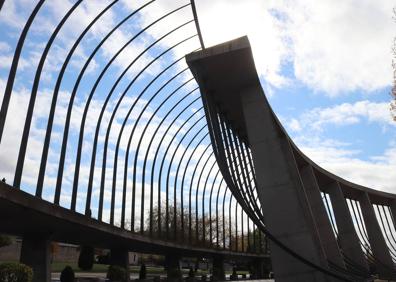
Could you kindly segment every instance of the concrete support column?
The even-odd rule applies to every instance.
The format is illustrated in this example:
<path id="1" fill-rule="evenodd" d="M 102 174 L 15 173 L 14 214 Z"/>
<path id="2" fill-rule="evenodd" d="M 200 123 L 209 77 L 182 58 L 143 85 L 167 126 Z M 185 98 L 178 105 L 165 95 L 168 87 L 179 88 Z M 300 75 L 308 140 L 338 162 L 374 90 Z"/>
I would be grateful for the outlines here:
<path id="1" fill-rule="evenodd" d="M 119 266 L 125 268 L 127 273 L 127 281 L 130 281 L 129 262 L 129 252 L 127 249 L 121 248 L 114 248 L 116 249 L 111 249 L 110 258 L 110 265 Z"/>
<path id="2" fill-rule="evenodd" d="M 242 107 L 249 143 L 252 153 L 257 180 L 257 189 L 266 224 L 270 232 L 286 246 L 315 264 L 326 268 L 327 264 L 319 242 L 314 222 L 305 193 L 288 139 L 283 133 L 273 115 L 260 87 L 245 88 L 240 94 Z M 277 281 L 328 281 L 326 277 L 319 271 L 305 264 L 282 249 L 275 244 L 271 242 L 271 255 L 275 274 Z"/>
<path id="3" fill-rule="evenodd" d="M 212 281 L 223 281 L 227 280 L 225 278 L 224 262 L 224 258 L 221 256 L 214 256 L 213 259 L 212 270 L 213 268 L 212 274 L 213 272 Z"/>
<path id="4" fill-rule="evenodd" d="M 300 173 L 305 189 L 307 196 L 318 231 L 322 246 L 327 260 L 336 265 L 340 267 L 345 269 L 345 264 L 341 255 L 339 247 L 334 233 L 332 229 L 330 221 L 324 205 L 317 180 L 313 169 L 311 165 L 307 165 L 299 169 Z"/>
<path id="5" fill-rule="evenodd" d="M 252 261 L 250 265 L 250 270 L 251 278 L 256 280 L 259 279 L 264 279 L 268 278 L 267 268 L 264 260 L 265 259 L 261 259 L 257 258 Z"/>
<path id="6" fill-rule="evenodd" d="M 34 274 L 33 278 L 33 282 L 51 282 L 51 271 L 50 256 L 51 256 L 49 235 L 37 233 L 38 234 L 24 234 L 23 238 L 21 250 L 20 262 L 29 266 L 32 267 Z"/>
<path id="7" fill-rule="evenodd" d="M 339 236 L 339 243 L 344 255 L 355 264 L 363 270 L 367 272 L 369 268 L 364 254 L 360 245 L 360 241 L 356 232 L 352 218 L 341 188 L 338 182 L 333 182 L 325 187 L 328 194 L 329 194 L 335 218 Z M 351 270 L 355 270 L 355 268 L 351 268 Z"/>
<path id="8" fill-rule="evenodd" d="M 182 279 L 181 269 L 180 264 L 180 260 L 181 258 L 179 254 L 175 253 L 167 253 L 165 257 L 165 267 L 167 274 L 167 281 L 181 281 Z"/>
<path id="9" fill-rule="evenodd" d="M 394 266 L 389 250 L 387 246 L 382 232 L 373 208 L 371 201 L 367 192 L 363 192 L 359 199 L 360 206 L 364 221 L 367 232 L 368 238 L 373 254 L 377 261 L 376 264 L 377 269 L 381 278 L 385 279 L 389 279 L 394 278 L 391 273 L 394 272 Z"/>

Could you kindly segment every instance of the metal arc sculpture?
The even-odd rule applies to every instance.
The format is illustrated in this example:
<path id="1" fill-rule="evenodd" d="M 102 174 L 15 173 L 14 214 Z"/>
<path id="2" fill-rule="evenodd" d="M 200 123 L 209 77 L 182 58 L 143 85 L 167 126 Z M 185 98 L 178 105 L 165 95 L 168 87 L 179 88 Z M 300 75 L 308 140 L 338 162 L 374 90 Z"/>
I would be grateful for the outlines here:
<path id="1" fill-rule="evenodd" d="M 277 281 L 364 281 L 376 276 L 388 279 L 395 277 L 396 246 L 394 217 L 396 196 L 355 185 L 326 172 L 301 153 L 288 136 L 269 106 L 259 82 L 247 37 L 205 49 L 194 1 L 174 1 L 165 5 L 159 0 L 139 4 L 126 1 L 65 1 L 60 8 L 49 1 L 41 0 L 31 2 L 30 12 L 18 30 L 3 34 L 1 39 L 14 48 L 4 85 L 0 116 L 0 155 L 4 164 L 2 171 L 4 179 L 0 184 L 0 232 L 23 236 L 21 261 L 33 266 L 36 273 L 35 281 L 50 281 L 48 260 L 35 260 L 34 256 L 46 258 L 50 240 L 110 248 L 115 255 L 121 250 L 179 256 L 208 256 L 213 258 L 213 265 L 218 265 L 218 257 L 259 261 L 271 257 Z M 11 1 L 0 1 L 0 20 L 12 5 Z M 31 245 L 42 246 L 38 253 L 32 253 Z M 44 20 L 52 16 L 50 25 Z"/>

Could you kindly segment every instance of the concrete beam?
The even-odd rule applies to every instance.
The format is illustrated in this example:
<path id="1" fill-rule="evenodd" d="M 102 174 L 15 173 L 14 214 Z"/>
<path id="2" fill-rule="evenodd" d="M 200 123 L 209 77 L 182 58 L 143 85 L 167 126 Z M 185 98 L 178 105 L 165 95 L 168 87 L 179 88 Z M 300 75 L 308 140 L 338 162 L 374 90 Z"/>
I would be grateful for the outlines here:
<path id="1" fill-rule="evenodd" d="M 341 247 L 345 256 L 360 268 L 365 271 L 368 272 L 369 269 L 367 261 L 360 245 L 360 241 L 355 229 L 353 221 L 348 207 L 340 186 L 338 182 L 333 182 L 325 187 L 325 191 L 329 194 L 336 222 L 338 232 L 339 240 L 340 247 Z M 351 271 L 356 269 L 348 265 L 346 266 L 351 269 Z"/>
<path id="2" fill-rule="evenodd" d="M 112 248 L 110 254 L 110 265 L 119 266 L 126 269 L 127 275 L 127 281 L 130 281 L 129 262 L 129 253 L 127 249 L 123 248 Z"/>
<path id="3" fill-rule="evenodd" d="M 181 268 L 180 263 L 181 258 L 180 254 L 171 252 L 165 255 L 165 267 L 167 274 L 167 281 L 174 282 L 178 281 L 177 282 L 182 280 Z"/>
<path id="4" fill-rule="evenodd" d="M 282 132 L 275 122 L 261 88 L 251 87 L 241 91 L 240 96 L 249 143 L 252 151 L 253 160 L 256 172 L 259 198 L 263 208 L 266 225 L 272 234 L 292 250 L 316 264 L 328 268 L 315 229 L 315 225 L 308 202 L 287 137 Z M 326 277 L 320 272 L 304 264 L 271 242 L 271 255 L 274 270 L 277 281 L 327 281 Z"/>
<path id="5" fill-rule="evenodd" d="M 213 259 L 212 268 L 212 272 L 213 276 L 212 277 L 212 281 L 224 281 L 226 280 L 225 275 L 224 262 L 224 258 L 221 256 L 214 256 Z"/>
<path id="6" fill-rule="evenodd" d="M 330 222 L 329 217 L 326 211 L 315 174 L 311 165 L 307 165 L 299 168 L 302 181 L 304 185 L 307 196 L 309 202 L 319 235 L 320 240 L 327 260 L 341 268 L 345 269 L 346 267 L 344 262 L 334 233 Z"/>
<path id="7" fill-rule="evenodd" d="M 386 279 L 395 278 L 395 273 L 394 264 L 391 257 L 389 250 L 387 246 L 382 232 L 376 216 L 374 210 L 373 206 L 369 197 L 368 193 L 364 193 L 359 197 L 359 201 L 361 208 L 361 210 L 367 232 L 368 238 L 373 254 L 376 259 L 377 270 L 380 274 L 380 278 Z"/>
<path id="8" fill-rule="evenodd" d="M 51 265 L 50 261 L 51 257 L 51 250 L 50 246 L 51 242 L 47 233 L 36 233 L 32 234 L 25 234 L 23 237 L 21 251 L 20 262 L 29 266 L 33 268 L 33 282 L 51 282 Z"/>

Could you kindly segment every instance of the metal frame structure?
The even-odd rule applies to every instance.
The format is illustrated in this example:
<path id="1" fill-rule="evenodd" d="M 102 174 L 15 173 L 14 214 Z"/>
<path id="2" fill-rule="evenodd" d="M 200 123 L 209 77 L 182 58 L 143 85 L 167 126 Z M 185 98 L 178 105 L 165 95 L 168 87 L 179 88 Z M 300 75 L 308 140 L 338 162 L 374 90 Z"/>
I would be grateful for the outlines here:
<path id="1" fill-rule="evenodd" d="M 151 10 L 157 1 L 149 1 L 121 17 L 94 45 L 73 79 L 69 75 L 73 59 L 83 43 L 106 16 L 123 5 L 119 0 L 109 2 L 88 23 L 72 44 L 58 72 L 54 74 L 56 78 L 52 93 L 48 116 L 43 126 L 45 130 L 41 158 L 34 193 L 36 198 L 49 200 L 55 205 L 59 205 L 117 227 L 152 238 L 165 238 L 173 242 L 187 237 L 192 245 L 236 251 L 245 251 L 230 244 L 231 240 L 238 242 L 237 236 L 246 236 L 244 228 L 238 232 L 245 213 L 233 198 L 223 179 L 211 149 L 208 129 L 197 85 L 184 63 L 184 56 L 176 58 L 176 51 L 188 43 L 191 47 L 186 53 L 205 48 L 198 20 L 194 1 L 187 2 L 159 16 L 145 26 L 139 23 L 142 13 Z M 84 0 L 75 1 L 55 26 L 41 53 L 32 84 L 17 159 L 13 184 L 14 189 L 24 189 L 25 160 L 29 157 L 28 144 L 31 140 L 31 131 L 37 108 L 37 98 L 40 93 L 44 69 L 62 31 L 76 20 L 72 16 L 84 7 Z M 12 114 L 8 109 L 12 98 L 22 52 L 29 48 L 26 42 L 40 16 L 44 13 L 47 4 L 45 0 L 37 2 L 26 22 L 17 43 L 0 111 L 0 139 Z M 85 95 L 83 91 L 90 65 L 100 56 L 104 46 L 113 36 L 128 25 L 136 25 L 137 31 L 109 57 L 100 66 Z M 48 175 L 51 146 L 54 141 L 55 126 L 62 127 L 57 166 L 56 181 L 53 195 L 48 195 L 49 186 L 45 182 Z M 145 46 L 127 62 L 125 68 L 119 70 L 116 77 L 110 79 L 111 86 L 104 87 L 116 62 L 128 48 L 139 44 L 143 40 L 147 40 Z M 70 203 L 61 202 L 65 192 L 65 172 L 70 173 L 66 154 L 74 155 L 73 176 L 70 180 Z M 190 19 L 166 27 L 162 35 L 150 38 L 150 31 L 155 28 L 165 28 L 168 18 L 191 12 Z M 66 116 L 62 121 L 55 111 L 60 103 L 60 93 L 66 88 L 71 89 L 66 102 Z M 84 102 L 78 132 L 73 132 L 71 127 L 72 119 L 77 103 L 82 98 Z M 90 112 L 95 102 L 100 105 L 92 136 L 87 133 L 88 122 L 92 123 Z M 232 207 L 241 212 L 241 217 L 228 214 Z M 185 29 L 195 24 L 196 34 L 189 34 Z M 131 99 L 126 113 L 121 113 L 121 107 Z M 228 226 L 234 225 L 235 234 L 223 229 Z M 149 68 L 161 62 L 160 70 L 153 71 Z M 92 150 L 87 150 L 84 146 L 87 141 L 92 143 Z M 121 125 L 118 132 L 114 133 L 116 123 Z M 82 175 L 83 164 L 88 171 Z M 173 43 L 169 38 L 178 38 Z M 144 62 L 144 56 L 151 57 Z M 105 116 L 110 111 L 110 117 Z"/>
<path id="2" fill-rule="evenodd" d="M 48 108 L 48 115 L 42 125 L 44 134 L 42 152 L 32 194 L 38 206 L 45 208 L 48 200 L 58 212 L 95 221 L 92 225 L 100 231 L 108 226 L 122 238 L 130 237 L 147 247 L 151 244 L 167 250 L 193 248 L 201 252 L 225 252 L 256 257 L 266 257 L 269 253 L 268 239 L 272 248 L 278 248 L 305 266 L 337 281 L 360 281 L 377 274 L 384 278 L 395 277 L 396 244 L 395 233 L 396 196 L 353 184 L 323 170 L 297 149 L 265 100 L 262 106 L 271 113 L 269 118 L 287 152 L 294 175 L 298 178 L 315 231 L 313 237 L 323 240 L 324 234 L 336 243 L 339 259 L 334 260 L 329 250 L 323 247 L 324 263 L 318 263 L 297 252 L 285 241 L 278 238 L 266 223 L 269 215 L 264 212 L 263 189 L 258 176 L 260 171 L 249 135 L 240 117 L 236 118 L 225 102 L 215 97 L 192 62 L 199 54 L 216 56 L 216 48 L 205 48 L 194 1 L 187 2 L 143 24 L 140 18 L 158 2 L 151 0 L 122 16 L 110 29 L 99 36 L 79 69 L 73 69 L 72 62 L 82 45 L 108 14 L 118 10 L 124 4 L 118 0 L 108 2 L 87 24 L 68 49 L 59 70 L 53 73 L 56 78 Z M 12 188 L 16 198 L 29 196 L 20 193 L 28 184 L 23 181 L 35 117 L 37 113 L 37 100 L 42 90 L 44 70 L 63 30 L 75 22 L 73 17 L 87 2 L 77 0 L 62 15 L 43 45 L 30 87 L 29 97 L 16 161 Z M 39 0 L 33 8 L 16 43 L 0 111 L 0 141 L 4 141 L 7 124 L 14 114 L 8 110 L 15 94 L 18 69 L 23 52 L 32 47 L 26 42 L 39 18 L 44 15 L 48 0 Z M 134 27 L 133 33 L 110 57 L 102 56 L 103 48 L 113 36 L 129 25 Z M 115 64 L 131 46 L 139 49 L 121 68 Z M 65 102 L 65 118 L 55 113 L 61 103 L 61 92 L 71 90 Z M 73 115 L 80 105 L 82 109 L 77 131 L 73 127 Z M 102 63 L 93 78 L 88 70 L 98 57 Z M 51 187 L 46 181 L 55 165 L 56 183 Z M 61 136 L 58 151 L 53 146 L 57 132 Z M 356 239 L 352 248 L 346 247 L 347 237 Z M 190 74 L 183 57 L 188 53 L 187 62 L 194 75 Z M 4 1 L 0 1 L 0 18 L 4 10 Z M 97 104 L 99 113 L 97 117 L 91 114 Z M 11 195 L 0 186 L 0 195 Z M 56 164 L 50 161 L 51 155 L 56 154 Z M 322 213 L 323 218 L 312 214 L 314 210 Z M 70 202 L 61 201 L 64 196 L 70 196 Z M 181 13 L 188 13 L 188 19 L 182 19 Z M 157 27 L 160 33 L 151 33 Z M 177 55 L 180 50 L 184 51 L 183 56 Z M 319 198 L 320 204 L 312 205 Z M 72 175 L 67 181 L 65 174 Z M 187 31 L 193 26 L 194 32 Z"/>

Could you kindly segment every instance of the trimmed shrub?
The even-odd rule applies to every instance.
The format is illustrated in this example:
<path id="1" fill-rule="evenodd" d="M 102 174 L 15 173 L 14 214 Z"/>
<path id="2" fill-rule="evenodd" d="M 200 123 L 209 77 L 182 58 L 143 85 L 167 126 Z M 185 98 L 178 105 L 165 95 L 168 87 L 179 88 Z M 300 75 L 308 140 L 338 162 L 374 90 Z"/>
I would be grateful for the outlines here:
<path id="1" fill-rule="evenodd" d="M 194 278 L 195 277 L 195 273 L 192 267 L 190 267 L 188 277 L 190 278 Z"/>
<path id="2" fill-rule="evenodd" d="M 17 263 L 2 263 L 4 264 L 0 264 L 0 282 L 31 282 L 33 277 L 33 271 L 30 267 L 23 264 Z"/>
<path id="3" fill-rule="evenodd" d="M 12 238 L 11 237 L 6 235 L 0 234 L 0 248 L 3 247 L 11 245 L 13 242 Z"/>
<path id="4" fill-rule="evenodd" d="M 73 269 L 70 266 L 66 266 L 62 271 L 60 277 L 60 281 L 63 282 L 74 282 L 75 276 Z"/>
<path id="5" fill-rule="evenodd" d="M 173 269 L 168 269 L 167 272 L 167 279 L 170 280 L 170 279 L 175 280 L 181 279 L 182 275 L 181 270 L 176 268 L 171 268 Z"/>
<path id="6" fill-rule="evenodd" d="M 127 281 L 127 271 L 125 268 L 118 266 L 112 265 L 108 267 L 107 278 L 111 281 L 116 281 L 123 282 Z"/>
<path id="7" fill-rule="evenodd" d="M 82 246 L 81 249 L 78 262 L 78 267 L 83 270 L 91 270 L 93 266 L 94 262 L 94 248 L 90 246 Z"/>
<path id="8" fill-rule="evenodd" d="M 140 268 L 139 275 L 139 279 L 141 280 L 146 279 L 146 277 L 147 273 L 145 264 L 143 263 Z"/>

